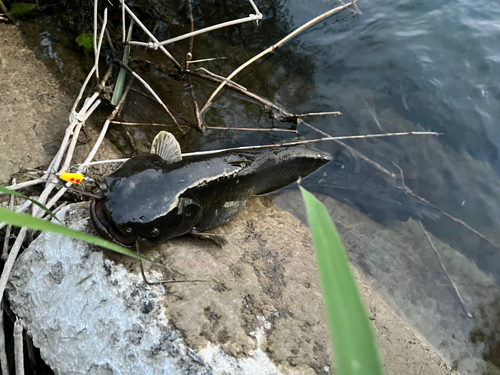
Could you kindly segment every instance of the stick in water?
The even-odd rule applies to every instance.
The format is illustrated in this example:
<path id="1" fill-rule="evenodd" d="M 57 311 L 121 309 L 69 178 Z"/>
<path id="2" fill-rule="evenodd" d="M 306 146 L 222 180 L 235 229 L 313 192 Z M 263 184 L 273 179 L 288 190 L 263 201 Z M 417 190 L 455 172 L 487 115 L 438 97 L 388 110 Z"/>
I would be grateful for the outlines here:
<path id="1" fill-rule="evenodd" d="M 465 305 L 465 303 L 457 286 L 449 274 L 443 263 L 439 253 L 432 242 L 428 234 L 424 228 L 421 222 L 422 221 L 418 221 L 421 229 L 425 235 L 438 260 L 438 261 L 446 276 L 453 287 L 462 307 L 467 317 L 472 319 L 473 315 L 468 311 Z"/>

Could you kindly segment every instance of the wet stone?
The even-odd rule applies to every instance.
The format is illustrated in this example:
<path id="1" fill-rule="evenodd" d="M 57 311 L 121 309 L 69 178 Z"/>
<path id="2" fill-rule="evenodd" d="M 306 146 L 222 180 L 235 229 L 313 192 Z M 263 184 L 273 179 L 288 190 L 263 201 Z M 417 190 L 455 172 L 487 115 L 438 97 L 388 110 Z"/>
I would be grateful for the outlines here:
<path id="1" fill-rule="evenodd" d="M 178 374 L 326 374 L 330 372 L 332 354 L 308 229 L 291 215 L 272 206 L 268 198 L 260 197 L 251 199 L 241 214 L 226 224 L 210 231 L 228 237 L 229 244 L 221 248 L 208 241 L 189 238 L 178 238 L 158 246 L 141 249 L 147 257 L 166 265 L 168 269 L 144 263 L 149 279 L 205 280 L 201 282 L 155 285 L 144 284 L 137 261 L 104 251 L 89 251 L 90 245 L 50 233 L 42 233 L 17 262 L 8 286 L 8 298 L 14 313 L 22 319 L 46 363 L 57 373 L 83 374 L 107 371 L 110 367 L 114 373 Z M 391 312 L 386 304 L 361 281 L 357 280 L 368 310 L 376 307 L 376 319 L 372 321 L 378 338 L 382 361 L 390 365 L 384 370 L 388 374 L 400 374 L 395 369 L 415 367 L 426 371 L 416 373 L 450 374 L 434 352 L 427 347 Z M 83 215 L 70 226 L 78 230 L 93 232 L 87 219 L 87 203 L 65 207 L 58 214 L 60 218 L 76 210 Z M 64 265 L 64 276 L 51 284 L 39 281 L 54 278 L 60 268 L 59 264 Z M 412 345 L 401 345 L 411 340 Z"/>

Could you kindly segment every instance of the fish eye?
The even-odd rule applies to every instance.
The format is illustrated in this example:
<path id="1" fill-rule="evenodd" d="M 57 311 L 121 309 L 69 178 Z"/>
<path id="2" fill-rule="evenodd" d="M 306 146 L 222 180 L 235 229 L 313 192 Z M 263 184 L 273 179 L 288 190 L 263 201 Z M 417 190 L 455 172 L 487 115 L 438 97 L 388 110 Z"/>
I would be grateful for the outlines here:
<path id="1" fill-rule="evenodd" d="M 132 228 L 130 227 L 126 227 L 125 229 L 127 233 L 131 233 L 132 232 Z"/>
<path id="2" fill-rule="evenodd" d="M 156 228 L 155 228 L 151 231 L 150 236 L 153 237 L 157 237 L 159 234 L 159 230 Z"/>

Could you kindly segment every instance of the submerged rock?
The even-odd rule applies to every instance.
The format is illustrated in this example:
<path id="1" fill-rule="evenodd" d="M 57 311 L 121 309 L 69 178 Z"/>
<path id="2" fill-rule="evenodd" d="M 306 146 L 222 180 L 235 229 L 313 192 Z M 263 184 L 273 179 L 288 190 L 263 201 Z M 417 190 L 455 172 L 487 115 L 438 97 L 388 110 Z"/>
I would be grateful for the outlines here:
<path id="1" fill-rule="evenodd" d="M 72 239 L 49 233 L 42 233 L 18 260 L 8 287 L 9 299 L 13 311 L 24 320 L 28 332 L 47 364 L 58 374 L 147 374 L 324 374 L 333 372 L 330 345 L 318 282 L 314 254 L 308 229 L 291 215 L 274 207 L 267 197 L 251 198 L 245 210 L 233 220 L 211 232 L 225 235 L 230 243 L 221 249 L 210 242 L 187 238 L 175 239 L 156 247 L 141 249 L 147 256 L 167 266 L 163 268 L 145 266 L 148 279 L 202 280 L 198 282 L 157 285 L 148 285 L 143 282 L 137 262 Z M 387 374 L 408 373 L 445 374 L 449 373 L 443 362 L 407 328 L 367 286 L 358 280 L 380 347 Z M 70 226 L 82 231 L 93 232 L 89 224 L 87 204 L 78 204 L 62 210 L 58 215 Z"/>

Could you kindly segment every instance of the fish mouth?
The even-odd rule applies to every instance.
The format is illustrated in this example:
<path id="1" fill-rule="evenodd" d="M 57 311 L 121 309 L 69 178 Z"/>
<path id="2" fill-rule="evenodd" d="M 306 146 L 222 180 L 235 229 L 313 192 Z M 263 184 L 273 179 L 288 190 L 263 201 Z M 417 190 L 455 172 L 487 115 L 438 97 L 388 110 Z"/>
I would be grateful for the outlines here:
<path id="1" fill-rule="evenodd" d="M 104 209 L 104 205 L 102 200 L 92 200 L 90 207 L 90 215 L 91 221 L 95 229 L 99 235 L 103 238 L 107 240 L 128 248 L 131 248 L 135 241 L 134 239 L 128 237 L 121 232 L 112 222 L 107 214 Z"/>

